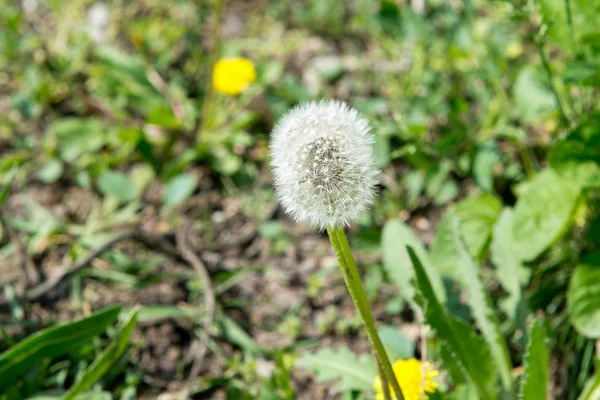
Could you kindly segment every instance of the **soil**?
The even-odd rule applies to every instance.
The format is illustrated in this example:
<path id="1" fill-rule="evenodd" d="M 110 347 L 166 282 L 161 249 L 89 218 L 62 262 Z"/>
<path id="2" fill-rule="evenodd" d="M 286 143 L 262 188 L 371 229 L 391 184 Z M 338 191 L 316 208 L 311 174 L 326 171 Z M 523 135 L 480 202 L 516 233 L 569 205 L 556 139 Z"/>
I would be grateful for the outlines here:
<path id="1" fill-rule="evenodd" d="M 225 272 L 237 271 L 252 266 L 266 266 L 251 270 L 241 279 L 217 298 L 219 309 L 241 327 L 264 349 L 278 349 L 306 339 L 314 341 L 312 348 L 347 346 L 357 353 L 369 352 L 368 342 L 355 323 L 355 310 L 336 268 L 336 262 L 326 235 L 287 220 L 272 201 L 265 206 L 267 216 L 278 221 L 288 241 L 283 249 L 275 250 L 273 241 L 258 234 L 259 222 L 243 214 L 242 200 L 238 196 L 224 197 L 216 187 L 206 186 L 175 213 L 160 216 L 155 199 L 147 197 L 137 217 L 127 225 L 159 234 L 176 230 L 179 223 L 184 220 L 195 221 L 190 240 L 196 253 L 204 263 L 213 278 Z M 83 304 L 77 307 L 71 299 L 71 279 L 67 278 L 37 301 L 23 303 L 26 318 L 31 324 L 7 324 L 9 334 L 15 338 L 22 337 L 54 321 L 68 321 L 110 305 L 173 305 L 202 308 L 201 298 L 190 304 L 190 290 L 186 287 L 187 277 L 194 276 L 190 266 L 164 255 L 153 273 L 157 276 L 172 276 L 146 287 L 130 290 L 92 278 L 82 279 Z M 182 390 L 193 360 L 191 348 L 198 345 L 193 330 L 200 326 L 185 320 L 161 320 L 140 323 L 135 333 L 129 357 L 137 362 L 144 373 L 140 399 L 168 399 Z M 22 192 L 11 195 L 2 212 L 12 220 L 27 217 L 27 204 L 34 202 L 44 207 L 62 224 L 79 225 L 88 222 L 93 208 L 101 202 L 97 194 L 72 186 L 62 187 L 33 182 Z M 48 279 L 70 264 L 70 248 L 78 238 L 68 233 L 49 235 L 47 240 L 30 250 L 33 254 L 25 261 L 22 252 L 14 251 L 3 261 L 0 285 L 11 284 L 19 298 L 36 282 L 27 281 L 22 269 L 26 261 L 34 265 L 40 280 Z M 379 322 L 396 326 L 416 340 L 419 332 L 410 315 L 390 315 L 383 310 L 383 305 L 396 291 L 384 284 L 374 303 L 374 315 Z M 298 399 L 338 399 L 334 384 L 316 384 L 310 374 L 294 369 L 292 376 Z M 200 373 L 200 379 L 221 376 L 225 367 L 223 359 L 209 350 Z M 146 260 L 160 253 L 147 250 L 133 242 L 121 242 L 114 247 L 136 260 Z M 425 217 L 416 216 L 408 219 L 425 241 L 431 241 L 434 223 Z M 222 352 L 229 358 L 240 349 L 223 339 L 215 339 Z M 0 321 L 11 321 L 5 291 L 0 296 Z M 356 253 L 359 264 L 371 264 L 379 262 L 377 253 Z M 103 253 L 86 268 L 108 269 L 110 265 Z M 269 359 L 259 359 L 257 369 L 268 376 L 274 365 Z M 14 228 L 8 228 L 26 245 L 31 246 L 25 235 Z M 350 321 L 345 330 L 336 329 L 336 320 Z M 217 392 L 205 398 L 225 398 L 224 393 Z M 310 291 L 318 272 L 318 290 Z M 294 316 L 291 327 L 284 323 L 290 315 Z M 167 240 L 174 242 L 173 236 L 166 235 Z M 206 173 L 199 168 L 198 175 Z M 4 234 L 3 244 L 8 240 Z"/>

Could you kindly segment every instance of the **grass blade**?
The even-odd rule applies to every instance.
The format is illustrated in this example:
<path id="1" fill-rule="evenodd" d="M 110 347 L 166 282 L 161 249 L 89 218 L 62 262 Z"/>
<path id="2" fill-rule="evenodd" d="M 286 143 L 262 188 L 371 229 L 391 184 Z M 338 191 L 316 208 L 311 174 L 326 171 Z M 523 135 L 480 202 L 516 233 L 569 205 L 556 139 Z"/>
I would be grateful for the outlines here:
<path id="1" fill-rule="evenodd" d="M 85 343 L 104 331 L 118 316 L 121 307 L 116 306 L 105 309 L 89 317 L 70 323 L 45 329 L 32 335 L 0 354 L 0 390 L 6 385 L 23 376 L 31 367 L 42 359 L 56 357 L 73 351 L 80 345 Z"/>
<path id="2" fill-rule="evenodd" d="M 80 380 L 77 381 L 64 396 L 62 400 L 73 400 L 78 395 L 92 387 L 119 359 L 125 350 L 136 325 L 138 310 L 134 309 L 130 314 L 129 318 L 124 324 L 115 341 L 98 357 L 95 360 L 89 368 L 85 371 Z"/>
<path id="3" fill-rule="evenodd" d="M 546 342 L 546 337 L 539 322 L 535 321 L 531 329 L 530 336 L 530 340 L 524 360 L 524 373 L 521 388 L 519 395 L 519 399 L 524 400 L 538 400 L 547 398 L 548 390 L 549 368 L 549 351 Z"/>

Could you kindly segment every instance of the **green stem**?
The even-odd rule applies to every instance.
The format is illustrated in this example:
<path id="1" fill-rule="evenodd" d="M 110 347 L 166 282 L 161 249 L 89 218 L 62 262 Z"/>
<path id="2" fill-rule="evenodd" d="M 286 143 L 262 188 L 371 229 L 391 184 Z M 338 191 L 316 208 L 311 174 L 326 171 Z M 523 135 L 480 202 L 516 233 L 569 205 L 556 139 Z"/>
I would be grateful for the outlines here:
<path id="1" fill-rule="evenodd" d="M 518 150 L 521 157 L 524 169 L 528 177 L 531 178 L 536 175 L 536 170 L 534 166 L 533 160 L 529 151 L 525 145 L 519 142 L 518 146 Z"/>
<path id="2" fill-rule="evenodd" d="M 570 122 L 565 110 L 565 107 L 563 103 L 562 98 L 556 85 L 554 77 L 554 74 L 549 61 L 545 54 L 543 46 L 545 37 L 538 33 L 537 42 L 538 50 L 542 63 L 547 75 L 551 89 L 555 97 L 559 111 L 560 115 L 560 119 L 564 126 L 568 127 Z"/>
<path id="3" fill-rule="evenodd" d="M 379 376 L 381 381 L 382 389 L 384 396 L 384 400 L 389 400 L 393 399 L 391 397 L 389 385 L 388 381 L 385 377 L 385 376 L 381 363 L 377 357 L 376 355 L 375 355 L 377 363 L 378 371 Z"/>
<path id="4" fill-rule="evenodd" d="M 569 28 L 569 33 L 572 50 L 574 54 L 576 51 L 576 44 L 575 37 L 573 20 L 571 7 L 570 0 L 564 0 L 565 7 L 567 16 L 567 20 Z"/>
<path id="5" fill-rule="evenodd" d="M 212 109 L 214 101 L 214 91 L 212 81 L 212 76 L 214 67 L 219 58 L 221 41 L 221 26 L 225 0 L 213 0 L 213 5 L 212 10 L 214 15 L 213 42 L 210 51 L 208 64 L 210 69 L 209 77 L 206 83 L 204 100 L 202 105 L 200 126 L 198 130 L 198 137 L 207 129 L 210 127 L 210 120 L 212 113 Z"/>
<path id="6" fill-rule="evenodd" d="M 395 395 L 398 400 L 403 400 L 404 398 L 390 362 L 377 332 L 366 294 L 361 282 L 359 272 L 352 254 L 345 234 L 342 228 L 336 226 L 332 228 L 327 228 L 328 234 L 338 260 L 342 274 L 349 292 L 354 302 L 365 325 L 369 339 L 373 348 L 376 360 L 381 367 L 384 373 L 380 377 L 385 377 L 391 385 Z M 384 379 L 382 379 L 382 388 L 384 385 Z"/>

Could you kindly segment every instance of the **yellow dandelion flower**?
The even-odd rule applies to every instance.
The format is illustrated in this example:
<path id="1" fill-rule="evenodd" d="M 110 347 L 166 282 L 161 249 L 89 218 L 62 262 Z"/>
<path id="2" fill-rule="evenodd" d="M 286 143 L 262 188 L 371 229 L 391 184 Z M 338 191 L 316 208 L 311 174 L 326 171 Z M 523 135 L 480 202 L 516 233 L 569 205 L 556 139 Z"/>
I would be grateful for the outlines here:
<path id="1" fill-rule="evenodd" d="M 424 399 L 428 399 L 427 393 L 434 393 L 438 385 L 433 379 L 439 375 L 439 371 L 435 370 L 430 363 L 425 362 L 425 382 L 423 382 L 423 372 L 422 363 L 416 359 L 412 358 L 407 360 L 397 360 L 392 367 L 401 389 L 405 400 L 420 400 L 424 393 Z M 374 387 L 377 393 L 376 400 L 384 400 L 384 395 L 382 389 L 382 385 L 379 375 L 374 380 Z M 390 384 L 390 392 L 392 396 L 394 392 Z M 397 397 L 393 396 L 394 399 Z"/>
<path id="2" fill-rule="evenodd" d="M 256 73 L 253 63 L 248 59 L 240 57 L 234 58 L 224 58 L 219 60 L 214 66 L 212 79 L 214 89 L 218 92 L 231 95 L 236 95 L 244 91 L 248 85 L 256 80 Z"/>

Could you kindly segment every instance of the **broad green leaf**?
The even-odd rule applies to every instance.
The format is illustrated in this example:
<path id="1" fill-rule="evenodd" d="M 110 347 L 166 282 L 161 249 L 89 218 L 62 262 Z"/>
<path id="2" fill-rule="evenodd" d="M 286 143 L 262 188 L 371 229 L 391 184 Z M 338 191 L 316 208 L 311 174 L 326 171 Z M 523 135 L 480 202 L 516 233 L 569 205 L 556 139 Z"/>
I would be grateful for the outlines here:
<path id="1" fill-rule="evenodd" d="M 589 117 L 583 122 L 566 138 L 555 143 L 552 147 L 549 153 L 548 158 L 550 164 L 555 171 L 567 180 L 573 181 L 585 187 L 600 187 L 600 114 L 596 114 Z"/>
<path id="2" fill-rule="evenodd" d="M 479 394 L 483 400 L 496 399 L 498 391 L 497 384 L 497 375 L 489 349 L 485 341 L 476 335 L 472 327 L 449 315 L 443 305 L 437 297 L 430 282 L 423 266 L 414 250 L 408 246 L 408 253 L 414 266 L 417 283 L 424 302 L 425 320 L 435 331 L 438 338 L 442 340 L 448 351 L 447 353 L 453 357 L 454 361 L 458 364 L 472 384 L 476 386 Z"/>
<path id="3" fill-rule="evenodd" d="M 72 162 L 80 156 L 86 154 L 91 154 L 99 150 L 106 144 L 107 136 L 107 128 L 101 120 L 92 118 L 64 118 L 55 121 L 49 126 L 46 135 L 50 138 L 55 137 L 58 141 L 58 147 L 60 156 L 64 161 Z"/>
<path id="4" fill-rule="evenodd" d="M 153 109 L 149 114 L 146 120 L 146 123 L 155 125 L 163 127 L 169 129 L 176 129 L 180 127 L 180 123 L 174 114 L 171 107 L 160 106 Z"/>
<path id="5" fill-rule="evenodd" d="M 600 251 L 596 251 L 585 258 L 581 264 L 577 266 L 570 280 L 567 295 L 567 302 L 570 319 L 578 332 L 587 337 L 596 339 L 600 337 Z"/>
<path id="6" fill-rule="evenodd" d="M 548 389 L 549 367 L 549 350 L 546 341 L 546 337 L 541 326 L 538 321 L 535 321 L 532 327 L 529 335 L 530 339 L 524 359 L 524 369 L 523 378 L 519 393 L 519 400 L 541 400 L 547 398 Z"/>
<path id="7" fill-rule="evenodd" d="M 491 305 L 491 301 L 488 295 L 480 275 L 480 267 L 474 261 L 468 252 L 464 244 L 459 231 L 459 219 L 451 210 L 450 214 L 451 238 L 458 257 L 458 272 L 461 278 L 460 281 L 465 290 L 474 319 L 490 349 L 495 365 L 498 369 L 504 388 L 511 392 L 513 383 L 511 375 L 511 371 L 512 367 L 508 350 L 499 326 L 496 312 Z"/>
<path id="8" fill-rule="evenodd" d="M 296 362 L 296 367 L 308 370 L 315 373 L 318 382 L 327 382 L 339 380 L 339 385 L 338 387 L 340 391 L 358 390 L 372 390 L 375 377 L 377 376 L 376 367 L 371 355 L 363 355 L 359 357 L 346 347 L 335 350 L 328 348 L 323 348 L 314 353 L 301 356 Z"/>
<path id="9" fill-rule="evenodd" d="M 513 250 L 517 252 L 520 258 L 525 261 L 530 261 L 536 258 L 565 233 L 569 226 L 580 195 L 580 188 L 577 184 L 562 178 L 550 169 L 546 169 L 535 177 L 528 185 L 524 193 L 519 196 L 514 210 L 513 221 L 513 235 L 515 246 Z"/>
<path id="10" fill-rule="evenodd" d="M 100 191 L 105 195 L 112 195 L 122 202 L 131 201 L 137 197 L 136 187 L 126 174 L 118 171 L 104 171 L 98 178 L 97 184 Z"/>
<path id="11" fill-rule="evenodd" d="M 383 264 L 391 280 L 395 283 L 399 290 L 401 296 L 413 306 L 415 306 L 414 300 L 415 289 L 412 283 L 413 275 L 414 277 L 413 267 L 405 247 L 409 245 L 413 247 L 421 259 L 438 298 L 444 303 L 446 301 L 444 288 L 442 280 L 434 265 L 430 262 L 428 253 L 421 242 L 409 227 L 401 221 L 393 219 L 387 222 L 382 231 L 381 249 Z"/>
<path id="12" fill-rule="evenodd" d="M 192 175 L 187 173 L 183 173 L 169 180 L 163 199 L 163 203 L 166 205 L 174 206 L 182 203 L 190 197 L 194 191 L 197 185 L 196 178 Z"/>
<path id="13" fill-rule="evenodd" d="M 600 86 L 600 69 L 598 64 L 594 62 L 589 62 L 584 59 L 576 58 L 576 59 L 569 61 L 563 74 L 563 79 L 566 84 L 576 86 L 587 86 L 591 87 Z"/>
<path id="14" fill-rule="evenodd" d="M 130 338 L 136 325 L 137 310 L 133 310 L 121 329 L 118 335 L 108 348 L 102 352 L 86 370 L 80 378 L 68 391 L 63 400 L 73 400 L 80 394 L 91 388 L 119 359 L 127 347 Z"/>
<path id="15" fill-rule="evenodd" d="M 510 318 L 514 320 L 518 304 L 521 299 L 521 285 L 525 283 L 529 280 L 529 271 L 526 270 L 518 254 L 513 251 L 515 244 L 512 230 L 514 214 L 511 208 L 506 208 L 502 213 L 495 226 L 490 248 L 492 262 L 496 268 L 498 280 L 504 289 L 508 294 L 505 304 L 506 311 Z"/>
<path id="16" fill-rule="evenodd" d="M 494 225 L 501 211 L 502 204 L 496 197 L 489 194 L 484 194 L 463 200 L 456 205 L 454 213 L 458 217 L 461 237 L 465 242 L 468 250 L 472 257 L 479 259 L 485 258 L 487 248 Z M 461 279 L 459 266 L 460 260 L 452 232 L 450 212 L 446 212 L 439 223 L 434 242 L 431 248 L 431 258 L 434 266 L 446 276 L 457 280 Z"/>
<path id="17" fill-rule="evenodd" d="M 484 258 L 493 227 L 500 214 L 502 207 L 502 202 L 495 196 L 488 194 L 484 194 L 478 196 L 470 197 L 457 204 L 455 210 L 460 222 L 460 233 L 470 254 L 475 258 L 480 260 Z"/>
<path id="18" fill-rule="evenodd" d="M 485 194 L 468 198 L 457 204 L 454 213 L 458 216 L 461 237 L 465 242 L 468 250 L 472 257 L 479 259 L 483 259 L 487 253 L 488 244 L 494 226 L 502 208 L 502 204 L 496 197 L 489 194 Z M 460 261 L 453 236 L 450 211 L 442 216 L 435 235 L 435 239 L 431 247 L 431 261 L 442 274 L 460 282 L 461 276 L 459 265 Z"/>
<path id="19" fill-rule="evenodd" d="M 381 340 L 384 345 L 388 355 L 393 364 L 394 360 L 402 359 L 408 359 L 414 356 L 415 346 L 413 342 L 405 335 L 401 331 L 394 327 L 386 325 L 377 330 Z"/>
<path id="20" fill-rule="evenodd" d="M 51 183 L 56 182 L 60 178 L 62 174 L 64 169 L 63 165 L 61 161 L 57 159 L 52 159 L 43 165 L 38 171 L 37 175 L 40 180 L 46 183 Z"/>
<path id="21" fill-rule="evenodd" d="M 600 359 L 596 359 L 595 368 L 596 371 L 594 375 L 590 377 L 586 383 L 582 392 L 578 398 L 578 400 L 600 400 Z"/>
<path id="22" fill-rule="evenodd" d="M 94 337 L 103 332 L 118 316 L 121 307 L 112 307 L 101 311 L 89 317 L 73 322 L 58 326 L 47 328 L 32 335 L 0 354 L 0 389 L 5 385 L 23 376 L 31 367 L 44 358 L 53 358 L 74 351 L 78 346 L 90 341 Z"/>
<path id="23" fill-rule="evenodd" d="M 496 142 L 490 140 L 480 145 L 474 157 L 472 167 L 472 174 L 478 186 L 483 190 L 487 192 L 492 192 L 494 188 L 494 170 L 501 161 L 500 154 Z"/>
<path id="24" fill-rule="evenodd" d="M 526 123 L 532 123 L 539 122 L 553 113 L 556 109 L 556 100 L 545 76 L 539 71 L 530 65 L 521 69 L 514 84 L 513 90 L 513 94 L 515 105 L 514 109 L 519 117 Z"/>

